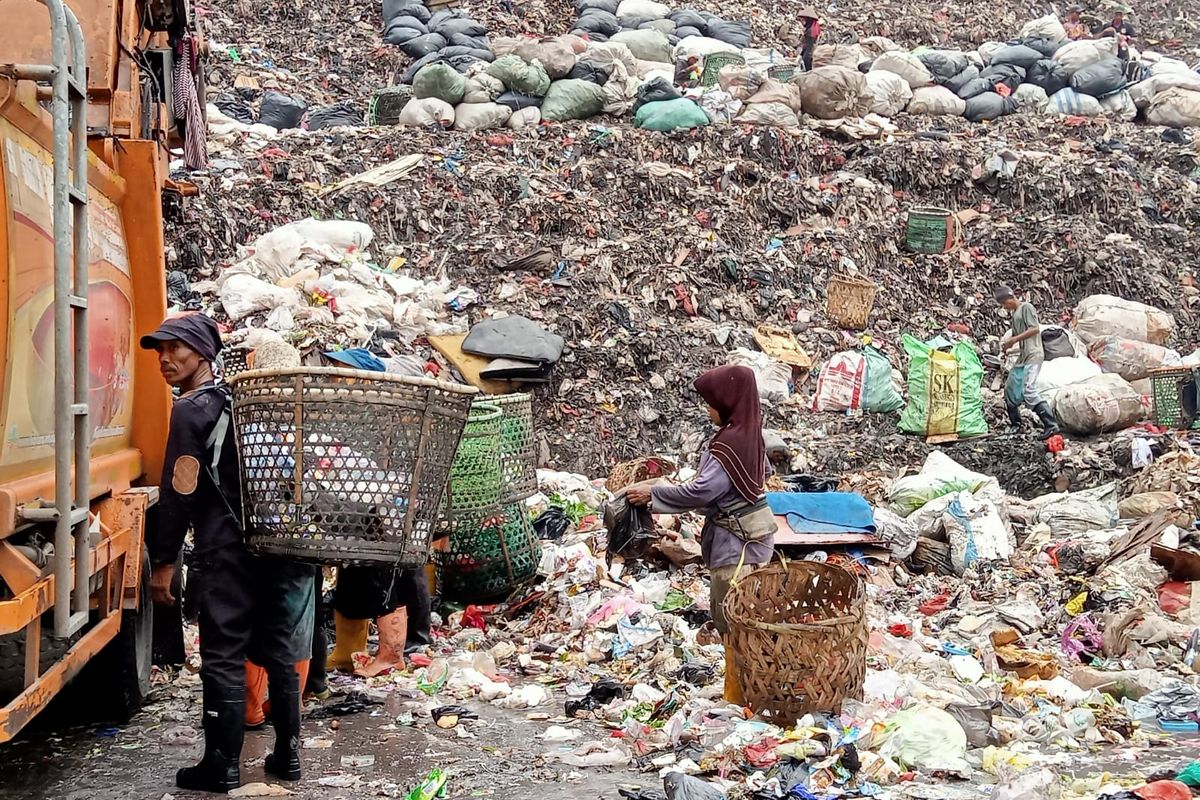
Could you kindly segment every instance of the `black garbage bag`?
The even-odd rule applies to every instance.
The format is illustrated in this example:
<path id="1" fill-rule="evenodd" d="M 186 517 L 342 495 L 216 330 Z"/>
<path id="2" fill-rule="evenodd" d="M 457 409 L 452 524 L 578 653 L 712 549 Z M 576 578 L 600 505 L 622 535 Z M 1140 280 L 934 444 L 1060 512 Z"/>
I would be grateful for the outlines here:
<path id="1" fill-rule="evenodd" d="M 980 77 L 988 81 L 994 86 L 1004 83 L 1012 93 L 1025 80 L 1026 74 L 1025 68 L 1013 64 L 993 65 L 981 70 Z"/>
<path id="2" fill-rule="evenodd" d="M 1104 59 L 1079 70 L 1070 78 L 1070 87 L 1081 93 L 1099 98 L 1119 91 L 1125 87 L 1125 64 L 1118 58 L 1113 57 Z"/>
<path id="3" fill-rule="evenodd" d="M 470 18 L 453 18 L 442 20 L 436 25 L 431 23 L 430 30 L 449 38 L 450 34 L 460 34 L 471 37 L 487 37 L 488 31 L 484 26 Z"/>
<path id="4" fill-rule="evenodd" d="M 1010 97 L 1004 97 L 995 92 L 985 92 L 967 99 L 964 117 L 973 122 L 980 122 L 989 121 L 1014 112 L 1017 106 L 1015 99 Z"/>
<path id="5" fill-rule="evenodd" d="M 472 55 L 458 55 L 446 56 L 444 50 L 438 55 L 442 56 L 442 61 L 448 64 L 457 71 L 464 75 L 468 73 L 479 64 L 479 59 Z"/>
<path id="6" fill-rule="evenodd" d="M 1035 49 L 1021 44 L 1012 44 L 1001 48 L 994 53 L 989 64 L 994 66 L 1003 65 L 1014 65 L 1026 69 L 1034 63 L 1044 57 L 1042 53 Z"/>
<path id="7" fill-rule="evenodd" d="M 1049 361 L 1057 358 L 1074 357 L 1075 352 L 1068 334 L 1062 327 L 1044 327 L 1040 335 L 1043 346 L 1045 360 Z"/>
<path id="8" fill-rule="evenodd" d="M 932 50 L 921 54 L 918 58 L 930 72 L 938 84 L 944 85 L 968 67 L 969 62 L 964 54 L 956 52 Z"/>
<path id="9" fill-rule="evenodd" d="M 603 515 L 604 523 L 609 535 L 609 539 L 607 551 L 610 556 L 619 555 L 626 560 L 644 558 L 657 538 L 651 513 L 647 507 L 630 505 L 623 490 L 612 500 L 605 504 Z"/>
<path id="10" fill-rule="evenodd" d="M 384 42 L 395 46 L 400 46 L 420 36 L 426 35 L 425 33 L 413 28 L 396 25 L 388 28 L 383 36 Z"/>
<path id="11" fill-rule="evenodd" d="M 540 108 L 544 98 L 542 97 L 526 95 L 518 92 L 508 91 L 496 98 L 495 102 L 508 107 L 514 111 L 532 107 Z"/>
<path id="12" fill-rule="evenodd" d="M 621 24 L 614 14 L 602 10 L 590 9 L 576 20 L 574 28 L 577 30 L 609 36 L 616 35 L 621 29 Z"/>
<path id="13" fill-rule="evenodd" d="M 1046 93 L 1048 97 L 1053 95 L 1068 85 L 1069 81 L 1069 76 L 1063 65 L 1052 59 L 1044 59 L 1037 62 L 1029 68 L 1026 81 L 1031 84 L 1042 88 Z"/>
<path id="14" fill-rule="evenodd" d="M 1052 58 L 1061 46 L 1061 43 L 1045 38 L 1035 38 L 1032 37 L 1021 40 L 1020 44 L 1040 52 L 1044 58 Z"/>
<path id="15" fill-rule="evenodd" d="M 410 16 L 419 20 L 423 23 L 427 23 L 431 17 L 431 11 L 419 0 L 383 0 L 383 10 L 384 28 L 389 27 L 395 18 L 402 16 Z"/>
<path id="16" fill-rule="evenodd" d="M 408 28 L 418 31 L 418 35 L 430 32 L 425 23 L 418 18 L 407 14 L 403 14 L 396 17 L 389 22 L 387 26 L 388 30 L 398 27 Z"/>
<path id="17" fill-rule="evenodd" d="M 655 17 L 645 16 L 628 16 L 618 19 L 623 30 L 637 30 L 645 23 L 654 21 Z"/>
<path id="18" fill-rule="evenodd" d="M 400 45 L 401 50 L 411 58 L 418 59 L 430 54 L 438 52 L 447 45 L 447 39 L 438 33 L 428 33 L 411 39 Z"/>
<path id="19" fill-rule="evenodd" d="M 477 60 L 490 63 L 495 59 L 494 54 L 489 50 L 457 45 L 452 44 L 443 49 L 436 55 L 444 60 L 450 60 L 459 57 L 465 56 Z"/>
<path id="20" fill-rule="evenodd" d="M 619 0 L 575 0 L 574 6 L 578 14 L 582 14 L 589 9 L 594 9 L 601 10 L 607 13 L 615 15 L 619 4 Z"/>
<path id="21" fill-rule="evenodd" d="M 580 712 L 594 711 L 607 705 L 616 699 L 626 697 L 626 687 L 614 678 L 603 678 L 593 685 L 586 696 L 580 699 L 566 701 L 564 708 L 566 716 L 573 718 Z"/>
<path id="22" fill-rule="evenodd" d="M 681 39 L 689 37 L 706 35 L 701 30 L 692 26 L 677 26 L 676 35 Z"/>
<path id="23" fill-rule="evenodd" d="M 550 506 L 533 521 L 533 527 L 539 538 L 543 540 L 552 540 L 556 541 L 562 538 L 571 527 L 570 519 L 562 508 L 557 506 Z"/>
<path id="24" fill-rule="evenodd" d="M 431 30 L 435 30 L 445 22 L 454 19 L 464 19 L 470 17 L 465 12 L 457 9 L 445 9 L 432 14 L 428 22 L 428 26 Z"/>
<path id="25" fill-rule="evenodd" d="M 447 48 L 443 48 L 443 51 L 452 47 L 464 48 L 476 51 L 490 52 L 490 43 L 487 36 L 471 36 L 466 34 L 456 33 L 450 33 L 445 35 L 447 40 Z M 490 61 L 494 59 L 487 59 Z"/>
<path id="26" fill-rule="evenodd" d="M 678 99 L 682 96 L 671 83 L 660 75 L 648 81 L 644 82 L 638 87 L 637 94 L 633 108 L 634 114 L 643 105 L 650 102 Z"/>
<path id="27" fill-rule="evenodd" d="M 590 62 L 577 61 L 570 71 L 566 76 L 566 79 L 572 79 L 585 80 L 595 84 L 603 86 L 609 79 L 610 73 L 606 71 L 598 64 Z"/>
<path id="28" fill-rule="evenodd" d="M 980 77 L 980 70 L 974 65 L 969 65 L 951 78 L 945 81 L 942 85 L 957 94 L 969 83 Z"/>
<path id="29" fill-rule="evenodd" d="M 307 116 L 307 129 L 312 131 L 344 126 L 360 127 L 365 124 L 362 114 L 347 102 L 310 110 Z"/>
<path id="30" fill-rule="evenodd" d="M 604 34 L 577 29 L 573 29 L 569 33 L 593 43 L 603 43 L 609 41 L 609 37 Z"/>
<path id="31" fill-rule="evenodd" d="M 708 29 L 708 36 L 739 48 L 748 48 L 751 43 L 751 27 L 749 21 L 728 21 L 717 19 L 709 20 Z"/>
<path id="32" fill-rule="evenodd" d="M 443 62 L 446 58 L 439 52 L 435 52 L 420 58 L 410 64 L 400 76 L 399 82 L 405 84 L 412 84 L 417 73 L 424 67 L 430 64 Z"/>
<path id="33" fill-rule="evenodd" d="M 703 32 L 707 31 L 708 22 L 705 17 L 695 10 L 685 9 L 670 14 L 669 18 L 676 23 L 677 27 L 691 27 Z"/>
<path id="34" fill-rule="evenodd" d="M 865 74 L 869 73 L 875 62 L 875 59 L 870 59 L 859 63 L 857 68 L 860 73 Z"/>
<path id="35" fill-rule="evenodd" d="M 233 93 L 229 92 L 223 92 L 212 102 L 218 109 L 229 118 L 241 123 L 249 125 L 255 122 L 254 112 L 250 105 Z"/>
<path id="36" fill-rule="evenodd" d="M 259 122 L 281 130 L 299 127 L 301 121 L 307 108 L 306 104 L 303 100 L 274 91 L 267 91 L 261 104 Z"/>
<path id="37" fill-rule="evenodd" d="M 992 81 L 981 77 L 979 77 L 969 81 L 960 88 L 956 93 L 961 99 L 968 100 L 983 93 L 994 91 L 995 85 Z"/>

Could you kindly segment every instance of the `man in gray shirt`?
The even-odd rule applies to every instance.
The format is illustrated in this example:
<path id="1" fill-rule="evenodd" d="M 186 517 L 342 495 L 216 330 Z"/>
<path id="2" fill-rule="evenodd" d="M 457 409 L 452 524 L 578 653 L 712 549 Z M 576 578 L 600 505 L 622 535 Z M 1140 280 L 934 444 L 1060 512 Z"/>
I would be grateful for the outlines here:
<path id="1" fill-rule="evenodd" d="M 1012 314 L 1012 336 L 1001 341 L 1001 349 L 1005 352 L 1016 344 L 1019 348 L 1016 364 L 1010 372 L 1005 387 L 1005 398 L 1007 411 L 1012 428 L 1019 431 L 1023 426 L 1020 410 L 1022 403 L 1032 409 L 1043 424 L 1042 439 L 1048 439 L 1060 432 L 1055 416 L 1048 403 L 1041 398 L 1035 386 L 1044 358 L 1037 311 L 1031 303 L 1019 300 L 1012 289 L 1006 286 L 998 286 L 994 293 L 996 301 Z"/>

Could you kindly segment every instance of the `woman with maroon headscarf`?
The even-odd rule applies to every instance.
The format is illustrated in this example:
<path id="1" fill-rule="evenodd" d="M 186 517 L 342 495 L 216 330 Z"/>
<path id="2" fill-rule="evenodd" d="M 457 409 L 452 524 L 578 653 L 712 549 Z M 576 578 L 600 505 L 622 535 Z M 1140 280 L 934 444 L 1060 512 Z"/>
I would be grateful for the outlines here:
<path id="1" fill-rule="evenodd" d="M 732 582 L 771 560 L 776 522 L 765 501 L 765 486 L 768 470 L 762 431 L 762 416 L 754 372 L 743 366 L 725 366 L 704 373 L 693 384 L 708 406 L 709 416 L 719 429 L 702 455 L 697 476 L 682 486 L 640 484 L 627 488 L 626 497 L 634 505 L 649 505 L 654 513 L 676 514 L 700 510 L 707 518 L 701 534 L 702 557 L 711 574 L 711 602 L 714 625 L 723 637 L 728 631 L 722 604 Z M 725 700 L 741 705 L 742 697 L 732 652 L 726 643 Z"/>

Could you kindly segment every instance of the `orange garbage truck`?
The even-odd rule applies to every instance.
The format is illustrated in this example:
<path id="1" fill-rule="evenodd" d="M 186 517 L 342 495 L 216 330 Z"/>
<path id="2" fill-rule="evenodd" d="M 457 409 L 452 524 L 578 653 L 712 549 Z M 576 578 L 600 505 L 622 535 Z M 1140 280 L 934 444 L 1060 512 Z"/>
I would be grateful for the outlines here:
<path id="1" fill-rule="evenodd" d="M 167 179 L 169 148 L 179 143 L 182 124 L 174 119 L 172 97 L 176 43 L 192 26 L 183 0 L 0 0 L 0 257 L 0 353 L 4 353 L 0 411 L 0 742 L 8 741 L 73 681 L 87 682 L 89 698 L 101 697 L 115 718 L 133 714 L 149 689 L 153 606 L 149 597 L 149 564 L 144 552 L 148 513 L 155 502 L 172 400 L 152 354 L 137 348 L 138 332 L 153 329 L 165 315 L 163 204 L 189 193 L 189 187 Z"/>

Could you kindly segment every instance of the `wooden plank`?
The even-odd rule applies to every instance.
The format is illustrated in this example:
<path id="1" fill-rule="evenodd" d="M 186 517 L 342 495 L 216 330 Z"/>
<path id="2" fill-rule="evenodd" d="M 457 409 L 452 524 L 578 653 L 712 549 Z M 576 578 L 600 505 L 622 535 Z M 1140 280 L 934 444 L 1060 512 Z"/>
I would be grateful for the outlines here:
<path id="1" fill-rule="evenodd" d="M 483 379 L 479 373 L 491 363 L 492 359 L 463 352 L 462 346 L 467 334 L 454 334 L 450 335 L 428 337 L 430 345 L 448 361 L 454 368 L 458 370 L 466 381 L 487 394 L 508 394 L 515 390 L 514 384 L 509 381 Z"/>

